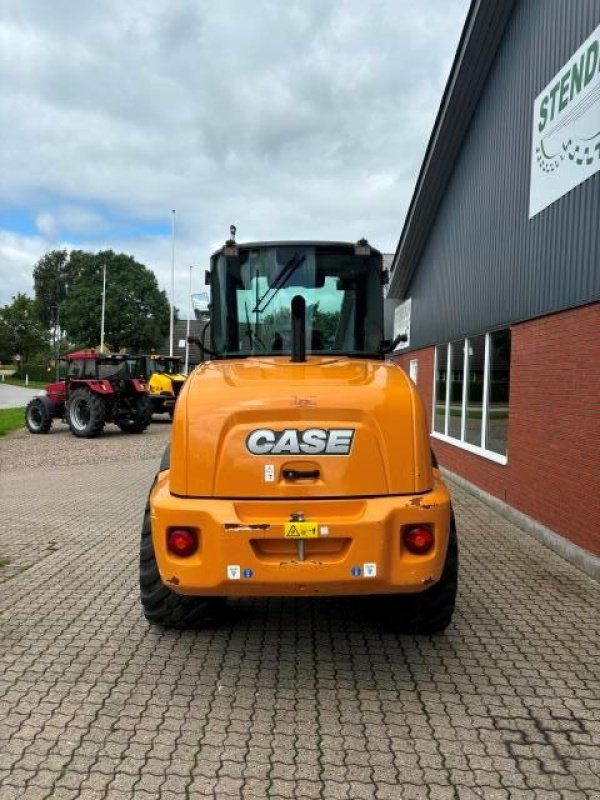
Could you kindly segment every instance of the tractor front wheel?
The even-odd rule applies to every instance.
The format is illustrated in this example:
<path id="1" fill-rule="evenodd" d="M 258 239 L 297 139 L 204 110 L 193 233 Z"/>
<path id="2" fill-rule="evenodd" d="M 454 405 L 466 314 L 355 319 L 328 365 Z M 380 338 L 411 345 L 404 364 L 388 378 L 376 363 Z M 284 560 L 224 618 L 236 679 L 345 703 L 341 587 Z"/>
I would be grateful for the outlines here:
<path id="1" fill-rule="evenodd" d="M 153 411 L 151 398 L 148 396 L 142 396 L 137 399 L 133 412 L 128 419 L 121 419 L 116 422 L 117 426 L 125 433 L 141 433 L 146 429 L 152 420 L 152 415 Z"/>
<path id="2" fill-rule="evenodd" d="M 225 607 L 225 597 L 202 597 L 179 595 L 162 583 L 156 560 L 152 539 L 149 509 L 145 512 L 141 538 L 139 574 L 140 582 L 140 596 L 145 617 L 150 622 L 166 628 L 185 629 L 192 628 L 196 629 L 208 627 L 218 622 Z"/>
<path id="3" fill-rule="evenodd" d="M 81 438 L 92 438 L 98 436 L 103 430 L 106 420 L 106 407 L 102 398 L 85 389 L 76 389 L 69 398 L 66 411 L 67 422 L 72 434 Z"/>
<path id="4" fill-rule="evenodd" d="M 47 433 L 50 429 L 52 425 L 52 417 L 46 404 L 41 398 L 36 397 L 29 402 L 26 408 L 25 417 L 26 425 L 29 431 L 34 434 L 40 434 Z"/>

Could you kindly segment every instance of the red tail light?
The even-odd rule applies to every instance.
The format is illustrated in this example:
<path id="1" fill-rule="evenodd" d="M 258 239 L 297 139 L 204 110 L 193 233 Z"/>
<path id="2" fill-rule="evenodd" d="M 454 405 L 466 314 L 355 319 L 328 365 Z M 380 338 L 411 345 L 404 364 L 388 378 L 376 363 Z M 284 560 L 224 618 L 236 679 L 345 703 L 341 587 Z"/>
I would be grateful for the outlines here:
<path id="1" fill-rule="evenodd" d="M 406 548 L 411 552 L 418 555 L 422 555 L 430 551 L 434 542 L 433 532 L 430 528 L 423 526 L 414 526 L 404 530 L 403 538 Z"/>
<path id="2" fill-rule="evenodd" d="M 172 553 L 180 557 L 188 557 L 195 553 L 198 548 L 198 539 L 196 533 L 192 530 L 181 528 L 170 529 L 167 535 L 167 549 Z"/>

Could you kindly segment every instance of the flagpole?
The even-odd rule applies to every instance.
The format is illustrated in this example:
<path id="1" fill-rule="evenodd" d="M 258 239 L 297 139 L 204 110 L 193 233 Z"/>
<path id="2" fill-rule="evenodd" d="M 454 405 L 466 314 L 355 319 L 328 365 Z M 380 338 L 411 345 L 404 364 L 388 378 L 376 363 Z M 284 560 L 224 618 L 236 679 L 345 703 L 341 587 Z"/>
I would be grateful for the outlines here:
<path id="1" fill-rule="evenodd" d="M 103 284 L 102 295 L 101 318 L 101 329 L 100 352 L 103 353 L 104 351 L 104 340 L 105 318 L 105 310 L 106 288 L 106 262 L 103 265 Z"/>
<path id="2" fill-rule="evenodd" d="M 190 325 L 190 321 L 192 310 L 192 265 L 190 265 L 189 270 L 189 299 L 188 316 L 186 330 L 185 360 L 185 374 L 188 375 L 189 361 L 189 347 Z"/>
<path id="3" fill-rule="evenodd" d="M 172 358 L 174 354 L 174 294 L 175 250 L 175 208 L 172 211 L 172 254 L 171 277 L 171 298 L 170 317 L 169 354 Z"/>

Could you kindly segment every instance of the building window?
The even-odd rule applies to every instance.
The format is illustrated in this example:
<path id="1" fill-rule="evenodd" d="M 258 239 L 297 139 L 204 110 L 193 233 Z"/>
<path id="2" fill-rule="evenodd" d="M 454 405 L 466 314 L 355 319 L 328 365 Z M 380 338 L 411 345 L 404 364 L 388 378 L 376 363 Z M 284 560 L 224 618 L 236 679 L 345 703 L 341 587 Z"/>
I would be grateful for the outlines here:
<path id="1" fill-rule="evenodd" d="M 464 355 L 463 353 L 464 343 L 462 341 L 449 344 L 450 354 L 450 373 L 451 377 L 450 386 L 450 393 L 448 413 L 447 435 L 453 438 L 461 439 L 462 409 L 464 366 Z"/>
<path id="2" fill-rule="evenodd" d="M 433 416 L 433 436 L 503 464 L 507 464 L 507 441 L 509 405 L 510 367 L 510 330 L 506 329 L 436 347 Z"/>
<path id="3" fill-rule="evenodd" d="M 435 384 L 434 395 L 436 399 L 433 416 L 434 422 L 434 431 L 445 435 L 446 429 L 445 425 L 446 413 L 446 384 L 447 362 L 447 346 L 436 346 L 435 357 L 436 366 L 435 375 Z"/>
<path id="4" fill-rule="evenodd" d="M 468 340 L 468 368 L 466 386 L 466 400 L 465 431 L 464 438 L 466 442 L 475 446 L 481 446 L 483 415 L 483 397 L 485 362 L 485 336 L 479 336 Z"/>
<path id="5" fill-rule="evenodd" d="M 500 454 L 507 455 L 507 436 L 509 407 L 510 357 L 511 343 L 509 330 L 503 330 L 489 334 L 489 399 L 486 434 L 486 448 Z"/>

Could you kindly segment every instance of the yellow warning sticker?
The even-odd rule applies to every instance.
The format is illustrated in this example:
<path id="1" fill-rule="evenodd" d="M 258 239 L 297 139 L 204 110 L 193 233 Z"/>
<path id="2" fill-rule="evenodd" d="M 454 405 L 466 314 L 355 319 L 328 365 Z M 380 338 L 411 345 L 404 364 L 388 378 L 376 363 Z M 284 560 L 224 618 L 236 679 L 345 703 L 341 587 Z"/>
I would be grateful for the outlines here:
<path id="1" fill-rule="evenodd" d="M 319 536 L 319 526 L 317 522 L 309 521 L 295 521 L 295 522 L 284 523 L 284 536 L 287 538 L 295 538 L 299 539 L 310 538 L 315 538 Z"/>

